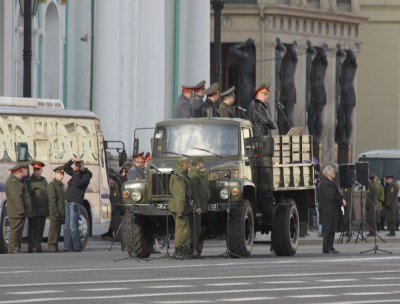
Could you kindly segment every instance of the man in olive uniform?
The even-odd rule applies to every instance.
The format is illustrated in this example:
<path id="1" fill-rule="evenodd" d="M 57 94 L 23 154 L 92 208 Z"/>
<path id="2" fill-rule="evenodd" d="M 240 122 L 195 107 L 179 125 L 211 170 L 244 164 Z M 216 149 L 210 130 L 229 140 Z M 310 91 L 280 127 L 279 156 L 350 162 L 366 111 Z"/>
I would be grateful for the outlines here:
<path id="1" fill-rule="evenodd" d="M 194 117 L 194 115 L 190 102 L 191 99 L 193 94 L 193 86 L 188 86 L 184 85 L 183 87 L 182 85 L 182 93 L 179 97 L 175 107 L 175 117 L 179 119 L 180 118 L 190 118 Z"/>
<path id="2" fill-rule="evenodd" d="M 235 100 L 235 93 L 234 95 L 235 85 L 219 95 L 222 97 L 222 102 L 219 107 L 220 117 L 224 117 L 235 118 L 236 116 L 235 110 L 233 105 Z"/>
<path id="3" fill-rule="evenodd" d="M 35 248 L 38 253 L 42 252 L 42 248 L 41 243 L 43 236 L 46 220 L 46 218 L 49 214 L 49 208 L 47 190 L 48 183 L 46 179 L 42 176 L 43 168 L 46 165 L 42 162 L 38 161 L 33 161 L 31 165 L 33 169 L 33 174 L 27 182 L 31 193 L 32 208 L 33 212 L 33 216 L 29 222 L 28 239 L 28 252 L 32 252 Z"/>
<path id="4" fill-rule="evenodd" d="M 24 226 L 27 213 L 27 209 L 30 209 L 30 201 L 25 200 L 26 196 L 25 193 L 26 189 L 24 184 L 22 181 L 23 177 L 27 174 L 26 166 L 30 165 L 27 161 L 23 163 L 18 163 L 10 169 L 11 173 L 6 182 L 5 187 L 5 191 L 7 203 L 7 212 L 10 223 L 10 227 L 8 249 L 8 253 L 20 253 L 21 248 L 22 236 Z"/>
<path id="5" fill-rule="evenodd" d="M 218 106 L 219 96 L 219 84 L 217 83 L 213 83 L 204 93 L 207 97 L 207 98 L 204 103 L 203 111 L 202 116 L 205 117 L 218 117 L 220 116 Z"/>
<path id="6" fill-rule="evenodd" d="M 376 224 L 377 211 L 379 188 L 377 184 L 375 182 L 375 176 L 370 176 L 370 179 L 368 183 L 367 192 L 367 200 L 365 205 L 366 211 L 366 220 L 369 227 L 369 234 L 366 235 L 368 236 L 374 236 L 376 232 L 376 228 L 377 222 Z"/>
<path id="7" fill-rule="evenodd" d="M 177 259 L 182 259 L 186 257 L 191 257 L 190 252 L 191 250 L 190 235 L 189 216 L 192 210 L 190 203 L 190 199 L 192 195 L 190 183 L 188 177 L 188 170 L 190 166 L 190 159 L 187 157 L 181 157 L 177 162 L 173 170 L 174 172 L 170 179 L 169 188 L 172 197 L 169 202 L 169 208 L 172 213 L 175 223 L 175 251 L 173 257 Z"/>
<path id="8" fill-rule="evenodd" d="M 63 166 L 59 166 L 53 170 L 55 175 L 54 179 L 50 182 L 47 188 L 48 192 L 50 215 L 50 222 L 48 240 L 48 252 L 60 252 L 58 245 L 62 224 L 65 222 L 65 190 L 62 181 L 64 177 L 64 173 Z"/>
<path id="9" fill-rule="evenodd" d="M 386 196 L 385 209 L 385 217 L 388 227 L 389 233 L 385 235 L 388 236 L 395 236 L 395 218 L 397 215 L 397 199 L 399 190 L 399 186 L 392 175 L 388 175 L 390 176 L 387 176 L 386 181 L 388 185 L 386 189 L 385 198 Z"/>
<path id="10" fill-rule="evenodd" d="M 192 160 L 192 165 L 188 174 L 190 181 L 192 191 L 192 195 L 194 204 L 193 209 L 193 214 L 190 219 L 191 243 L 193 248 L 198 252 L 196 252 L 199 256 L 202 251 L 204 242 L 204 238 L 199 238 L 201 234 L 201 215 L 207 212 L 208 202 L 210 196 L 210 192 L 206 181 L 204 175 L 204 160 L 200 157 L 193 157 Z"/>
<path id="11" fill-rule="evenodd" d="M 384 195 L 385 190 L 378 176 L 376 176 L 375 175 L 374 180 L 378 187 L 379 191 L 378 197 L 377 212 L 377 230 L 383 230 L 381 229 L 384 225 L 384 220 L 382 220 L 383 208 L 383 204 L 385 199 Z"/>
<path id="12" fill-rule="evenodd" d="M 205 91 L 205 85 L 206 81 L 202 80 L 197 84 L 193 87 L 193 95 L 190 101 L 190 103 L 193 113 L 193 117 L 194 117 L 198 118 L 203 116 L 202 114 L 204 103 L 203 99 Z"/>

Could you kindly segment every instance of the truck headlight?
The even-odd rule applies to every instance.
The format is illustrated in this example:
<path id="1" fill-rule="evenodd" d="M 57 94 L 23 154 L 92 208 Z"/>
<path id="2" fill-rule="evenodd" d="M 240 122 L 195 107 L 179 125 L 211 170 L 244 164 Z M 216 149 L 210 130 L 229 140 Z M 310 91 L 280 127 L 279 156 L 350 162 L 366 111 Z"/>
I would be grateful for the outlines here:
<path id="1" fill-rule="evenodd" d="M 221 199 L 223 200 L 227 200 L 229 197 L 229 190 L 225 188 L 224 190 L 223 188 L 220 192 L 220 194 L 219 194 Z"/>
<path id="2" fill-rule="evenodd" d="M 138 190 L 134 190 L 131 195 L 132 200 L 135 202 L 139 202 L 142 198 L 142 193 Z"/>

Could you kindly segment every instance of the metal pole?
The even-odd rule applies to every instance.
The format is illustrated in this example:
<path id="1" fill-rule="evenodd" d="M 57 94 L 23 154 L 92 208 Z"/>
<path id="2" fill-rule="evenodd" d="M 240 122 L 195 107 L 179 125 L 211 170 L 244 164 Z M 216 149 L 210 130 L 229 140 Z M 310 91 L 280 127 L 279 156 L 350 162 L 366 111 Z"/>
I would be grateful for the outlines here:
<path id="1" fill-rule="evenodd" d="M 214 71 L 213 82 L 217 82 L 221 87 L 221 71 L 222 67 L 221 62 L 221 12 L 224 6 L 224 0 L 212 0 L 211 3 L 213 7 L 214 11 Z"/>
<path id="2" fill-rule="evenodd" d="M 23 97 L 32 97 L 31 88 L 31 73 L 32 51 L 32 0 L 24 0 L 24 42 L 23 59 L 24 63 L 23 68 Z"/>

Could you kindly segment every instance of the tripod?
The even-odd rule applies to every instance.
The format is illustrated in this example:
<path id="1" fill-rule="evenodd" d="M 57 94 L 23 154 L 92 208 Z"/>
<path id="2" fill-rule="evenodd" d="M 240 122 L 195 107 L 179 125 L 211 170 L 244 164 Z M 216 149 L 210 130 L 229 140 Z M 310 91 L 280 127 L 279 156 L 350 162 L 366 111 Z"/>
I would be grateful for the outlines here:
<path id="1" fill-rule="evenodd" d="M 337 242 L 338 244 L 343 242 L 345 236 L 347 237 L 346 244 L 349 243 L 354 234 L 352 230 L 352 218 L 353 198 L 353 192 L 351 187 L 349 188 L 345 188 L 342 193 L 348 193 L 348 198 L 347 200 L 348 204 L 345 208 L 345 220 L 346 218 L 345 226 L 347 229 L 341 232 Z"/>
<path id="2" fill-rule="evenodd" d="M 231 178 L 231 172 L 229 169 L 229 173 L 226 173 L 225 176 L 227 178 L 228 182 L 228 187 L 227 187 L 229 192 L 228 195 L 228 206 L 226 212 L 226 239 L 227 247 L 225 252 L 215 257 L 214 258 L 222 256 L 225 256 L 226 260 L 229 257 L 234 257 L 243 258 L 243 257 L 237 254 L 231 252 L 229 247 L 230 245 L 230 217 L 231 197 L 231 192 L 230 194 L 231 188 L 230 182 Z"/>
<path id="3" fill-rule="evenodd" d="M 152 258 L 151 260 L 154 260 L 163 258 L 167 258 L 171 260 L 173 259 L 169 253 L 170 243 L 169 226 L 169 214 L 168 207 L 165 209 L 166 213 L 166 246 L 166 252 L 164 255 L 164 256 Z"/>
<path id="4" fill-rule="evenodd" d="M 364 224 L 363 211 L 363 190 L 364 186 L 362 185 L 357 181 L 355 181 L 355 186 L 356 184 L 359 188 L 361 192 L 360 199 L 360 206 L 361 216 L 360 223 L 358 224 L 356 224 L 356 232 L 353 234 L 357 233 L 356 239 L 355 242 L 356 243 L 358 242 L 358 238 L 360 237 L 360 241 L 365 241 L 367 244 L 368 242 L 364 236 L 363 233 Z"/>
<path id="5" fill-rule="evenodd" d="M 374 219 L 374 232 L 375 230 L 374 237 L 374 245 L 373 249 L 368 250 L 360 252 L 360 254 L 362 254 L 368 252 L 374 251 L 375 255 L 377 252 L 378 251 L 385 252 L 391 254 L 392 254 L 392 252 L 384 250 L 379 249 L 377 243 L 377 237 L 379 237 L 385 244 L 385 242 L 377 233 L 377 222 L 376 224 L 377 210 L 376 205 L 373 201 L 372 202 L 368 196 L 367 197 L 367 205 L 368 203 L 373 207 L 374 211 L 373 217 Z"/>

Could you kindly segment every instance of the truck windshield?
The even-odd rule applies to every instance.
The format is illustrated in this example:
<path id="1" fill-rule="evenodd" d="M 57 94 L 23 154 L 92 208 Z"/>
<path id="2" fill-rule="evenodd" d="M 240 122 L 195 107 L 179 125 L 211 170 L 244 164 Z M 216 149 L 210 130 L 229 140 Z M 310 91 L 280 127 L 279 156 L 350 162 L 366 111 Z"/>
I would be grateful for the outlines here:
<path id="1" fill-rule="evenodd" d="M 154 147 L 153 152 L 154 156 L 173 157 L 179 154 L 191 156 L 218 156 L 222 157 L 238 155 L 238 149 L 239 127 L 232 125 L 194 125 L 188 124 L 186 125 L 172 125 L 159 127 L 155 130 Z"/>

